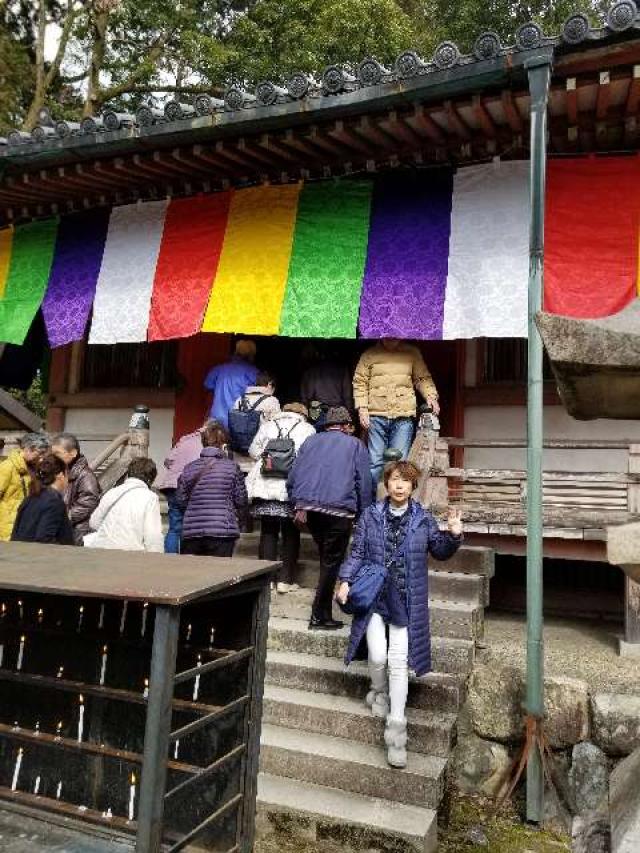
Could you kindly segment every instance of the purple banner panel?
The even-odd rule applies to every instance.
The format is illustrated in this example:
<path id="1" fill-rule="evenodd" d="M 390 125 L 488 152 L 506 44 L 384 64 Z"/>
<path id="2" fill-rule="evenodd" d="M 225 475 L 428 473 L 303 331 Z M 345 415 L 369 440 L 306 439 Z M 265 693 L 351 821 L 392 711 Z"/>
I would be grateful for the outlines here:
<path id="1" fill-rule="evenodd" d="M 49 282 L 42 309 L 51 348 L 58 347 L 83 338 L 94 298 L 98 276 L 100 270 L 111 209 L 98 209 L 62 217 L 60 221 Z"/>
<path id="2" fill-rule="evenodd" d="M 377 178 L 374 190 L 366 267 L 360 305 L 359 326 L 360 336 L 365 338 L 442 339 L 445 293 L 447 278 L 453 180 L 453 172 L 447 169 L 419 172 L 395 173 Z"/>

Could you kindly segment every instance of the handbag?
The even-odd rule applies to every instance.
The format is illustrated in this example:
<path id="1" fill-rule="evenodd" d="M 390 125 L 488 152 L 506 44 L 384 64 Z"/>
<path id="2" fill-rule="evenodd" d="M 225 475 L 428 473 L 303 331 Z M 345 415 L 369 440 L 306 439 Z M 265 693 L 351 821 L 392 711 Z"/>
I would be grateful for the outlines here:
<path id="1" fill-rule="evenodd" d="M 359 616 L 367 615 L 375 604 L 385 582 L 389 567 L 403 551 L 404 543 L 395 550 L 387 565 L 375 563 L 363 563 L 356 573 L 350 584 L 348 597 L 344 605 L 339 603 L 340 608 L 348 615 Z"/>

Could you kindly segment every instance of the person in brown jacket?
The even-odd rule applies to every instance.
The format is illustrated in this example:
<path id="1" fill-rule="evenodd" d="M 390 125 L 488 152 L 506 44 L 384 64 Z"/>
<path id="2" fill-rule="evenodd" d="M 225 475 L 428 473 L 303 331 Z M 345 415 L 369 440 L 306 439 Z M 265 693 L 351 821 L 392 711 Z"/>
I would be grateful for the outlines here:
<path id="1" fill-rule="evenodd" d="M 89 519 L 100 501 L 101 491 L 98 481 L 86 458 L 80 451 L 80 446 L 77 438 L 71 433 L 60 433 L 52 438 L 52 451 L 57 456 L 68 466 L 68 484 L 64 491 L 64 500 L 73 530 L 74 541 L 75 545 L 82 545 L 84 536 L 90 532 Z"/>
<path id="2" fill-rule="evenodd" d="M 354 400 L 362 427 L 368 431 L 368 444 L 374 495 L 384 467 L 384 451 L 389 448 L 394 448 L 401 452 L 403 460 L 407 458 L 411 447 L 414 431 L 414 419 L 417 411 L 416 390 L 432 408 L 435 414 L 439 414 L 438 393 L 431 375 L 418 348 L 414 345 L 395 339 L 384 339 L 363 353 L 357 365 L 353 380 Z"/>

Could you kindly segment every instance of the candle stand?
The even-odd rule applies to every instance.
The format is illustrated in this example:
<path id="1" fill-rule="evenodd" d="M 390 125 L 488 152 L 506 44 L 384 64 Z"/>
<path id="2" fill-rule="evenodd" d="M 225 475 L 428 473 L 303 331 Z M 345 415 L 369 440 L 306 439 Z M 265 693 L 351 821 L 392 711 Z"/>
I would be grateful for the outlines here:
<path id="1" fill-rule="evenodd" d="M 269 582 L 274 566 L 264 561 L 177 556 L 15 543 L 0 544 L 0 811 L 5 803 L 12 814 L 29 814 L 82 828 L 111 849 L 115 841 L 140 853 L 170 853 L 196 846 L 226 853 L 248 853 L 252 850 L 269 599 Z"/>

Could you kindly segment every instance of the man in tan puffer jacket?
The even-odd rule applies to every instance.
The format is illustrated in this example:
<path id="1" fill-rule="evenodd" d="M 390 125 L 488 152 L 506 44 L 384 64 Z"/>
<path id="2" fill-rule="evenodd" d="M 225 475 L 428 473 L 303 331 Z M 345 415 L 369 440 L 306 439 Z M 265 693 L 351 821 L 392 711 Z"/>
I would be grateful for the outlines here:
<path id="1" fill-rule="evenodd" d="M 403 460 L 407 458 L 413 438 L 414 424 L 417 408 L 416 389 L 438 415 L 439 411 L 437 388 L 417 346 L 394 339 L 384 339 L 363 353 L 356 368 L 353 381 L 354 399 L 362 427 L 368 430 L 368 444 L 374 495 L 384 466 L 383 455 L 386 449 L 393 448 L 401 451 Z"/>

